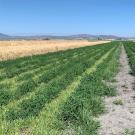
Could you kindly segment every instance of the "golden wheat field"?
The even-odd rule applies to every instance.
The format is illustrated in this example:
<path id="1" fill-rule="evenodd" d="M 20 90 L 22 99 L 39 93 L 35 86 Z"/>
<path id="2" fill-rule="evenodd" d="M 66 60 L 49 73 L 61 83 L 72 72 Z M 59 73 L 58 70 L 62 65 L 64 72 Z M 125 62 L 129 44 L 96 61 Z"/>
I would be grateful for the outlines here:
<path id="1" fill-rule="evenodd" d="M 38 54 L 42 54 L 50 52 L 53 52 L 61 50 L 71 49 L 85 46 L 89 46 L 103 43 L 110 42 L 108 41 L 96 41 L 90 42 L 87 40 L 31 40 L 29 41 L 24 40 L 20 41 L 0 41 L 0 60 L 14 59 L 18 57 L 29 56 Z"/>

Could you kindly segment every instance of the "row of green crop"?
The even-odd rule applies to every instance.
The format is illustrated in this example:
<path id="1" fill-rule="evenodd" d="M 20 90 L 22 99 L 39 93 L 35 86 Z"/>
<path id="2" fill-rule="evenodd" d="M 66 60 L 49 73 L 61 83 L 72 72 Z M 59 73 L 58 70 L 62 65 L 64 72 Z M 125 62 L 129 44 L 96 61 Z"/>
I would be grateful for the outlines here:
<path id="1" fill-rule="evenodd" d="M 103 101 L 101 97 L 104 96 L 111 96 L 115 95 L 115 90 L 109 86 L 106 85 L 103 80 L 109 81 L 107 80 L 109 79 L 110 80 L 116 73 L 118 69 L 118 64 L 119 50 L 118 48 L 114 50 L 104 62 L 105 63 L 100 64 L 97 69 L 93 74 L 88 75 L 83 78 L 80 85 L 73 94 L 63 106 L 61 109 L 61 111 L 58 116 L 58 118 L 63 124 L 60 125 L 62 131 L 63 129 L 63 132 L 66 132 L 66 128 L 70 128 L 68 127 L 72 128 L 67 130 L 74 130 L 73 134 L 86 135 L 93 135 L 97 134 L 97 130 L 99 127 L 99 123 L 94 121 L 93 120 L 93 115 L 94 117 L 104 112 L 104 106 Z"/>
<path id="2" fill-rule="evenodd" d="M 33 66 L 33 69 L 29 69 L 29 68 L 24 72 L 22 72 L 23 71 L 22 68 L 24 67 L 21 67 L 16 70 L 17 66 L 14 70 L 16 71 L 14 71 L 11 69 L 13 68 L 9 69 L 8 68 L 9 76 L 4 71 L 1 73 L 0 74 L 0 78 L 1 78 L 5 81 L 1 81 L 0 84 L 0 88 L 4 87 L 8 89 L 10 89 L 10 87 L 15 86 L 13 85 L 20 84 L 24 79 L 26 82 L 26 79 L 31 78 L 34 76 L 38 75 L 44 71 L 52 69 L 53 67 L 57 68 L 56 67 L 62 64 L 64 64 L 68 61 L 69 61 L 74 58 L 74 56 L 78 57 L 82 57 L 82 56 L 93 52 L 93 50 L 91 49 L 87 49 L 86 53 L 85 54 L 82 50 L 82 52 L 79 51 L 81 50 L 80 48 L 78 52 L 78 49 L 75 53 L 75 49 L 74 52 L 72 51 L 75 55 L 70 54 L 70 52 L 69 53 L 69 57 L 65 57 L 65 56 L 63 53 L 64 58 L 59 58 L 62 59 L 54 62 L 56 63 L 47 64 L 47 63 L 43 61 L 41 62 L 40 60 L 40 63 L 39 65 L 37 62 L 35 69 Z M 11 78 L 11 76 L 14 77 L 16 78 Z M 18 74 L 14 74 L 14 72 L 17 73 Z M 40 64 L 42 64 L 44 65 L 41 66 Z M 29 62 L 30 64 L 32 63 L 30 62 Z M 20 72 L 18 72 L 18 71 L 22 71 Z M 102 47 L 97 47 L 100 48 Z M 85 48 L 84 49 L 85 51 Z M 13 62 L 14 64 L 14 61 Z M 6 66 L 5 67 L 6 69 Z"/>
<path id="3" fill-rule="evenodd" d="M 70 62 L 64 63 L 61 62 L 59 66 L 57 67 L 52 67 L 52 69 L 47 71 L 41 72 L 42 74 L 40 75 L 39 73 L 38 77 L 36 74 L 36 79 L 32 79 L 31 77 L 27 79 L 25 79 L 25 80 L 21 85 L 20 83 L 14 92 L 13 90 L 13 92 L 8 89 L 7 91 L 6 88 L 7 90 L 7 85 L 5 90 L 5 87 L 4 85 L 3 88 L 0 84 L 1 88 L 1 95 L 4 95 L 1 97 L 0 104 L 1 105 L 6 104 L 12 100 L 14 99 L 18 99 L 22 96 L 36 89 L 40 86 L 41 83 L 47 83 L 51 80 L 63 74 L 63 70 L 64 71 L 66 72 L 69 68 L 71 66 L 76 64 L 74 63 L 80 63 L 78 62 L 86 61 L 90 57 L 96 55 L 97 51 L 94 51 L 89 54 L 80 57 L 80 56 L 77 57 L 70 60 Z"/>
<path id="4" fill-rule="evenodd" d="M 86 53 L 87 51 L 90 52 L 90 50 L 94 49 L 96 47 L 94 46 L 88 49 L 87 48 L 89 47 L 84 47 L 79 49 L 75 49 L 61 52 L 52 53 L 46 54 L 48 55 L 44 55 L 29 57 L 23 58 L 15 60 L 0 62 L 0 69 L 4 69 L 4 73 L 3 76 L 0 76 L 0 79 L 2 79 L 6 77 L 7 78 L 11 78 L 24 72 L 28 70 L 33 70 L 35 68 L 42 66 L 46 66 L 46 65 L 51 63 L 52 64 L 59 60 L 62 60 L 69 57 L 73 57 L 75 53 L 76 54 L 79 54 L 83 52 Z"/>
<path id="5" fill-rule="evenodd" d="M 89 59 L 89 54 L 85 59 L 81 58 L 79 58 L 79 61 L 75 61 L 72 63 L 71 61 L 70 65 L 68 65 L 66 71 L 62 70 L 56 72 L 64 72 L 62 73 L 65 74 L 63 77 L 57 80 L 52 81 L 50 84 L 43 88 L 43 87 L 34 94 L 36 95 L 30 98 L 31 99 L 23 100 L 16 109 L 10 108 L 6 115 L 6 118 L 9 120 L 14 120 L 20 118 L 24 119 L 25 118 L 32 116 L 37 116 L 42 109 L 45 105 L 46 104 L 56 97 L 57 97 L 57 95 L 69 85 L 70 85 L 76 76 L 78 76 L 83 73 L 86 69 L 94 64 L 96 60 L 100 58 L 104 53 L 110 49 L 110 47 L 106 48 L 97 55 L 94 57 L 93 55 L 93 57 Z M 56 74 L 60 75 L 58 73 Z"/>
<path id="6" fill-rule="evenodd" d="M 48 65 L 49 63 L 51 66 L 57 64 L 58 61 L 65 61 L 63 60 L 71 57 L 71 59 L 74 55 L 74 53 L 69 53 L 68 55 L 64 54 L 66 55 L 61 55 L 61 57 L 56 58 L 58 57 L 51 59 L 53 60 L 48 59 L 47 60 L 45 56 L 45 60 L 43 59 L 38 60 L 40 61 L 36 61 L 32 62 L 33 60 L 34 59 L 30 59 L 27 63 L 27 65 L 24 65 L 20 63 L 17 64 L 19 65 L 15 65 L 13 64 L 12 66 L 7 64 L 3 66 L 4 70 L 4 72 L 1 76 L 1 80 L 5 79 L 6 78 L 11 78 L 22 73 L 35 69 L 39 67 L 43 67 Z M 2 66 L 2 63 L 1 64 Z"/>
<path id="7" fill-rule="evenodd" d="M 2 131 L 0 128 L 0 132 L 6 134 L 11 133 L 16 134 L 16 133 L 20 134 L 20 131 L 17 131 L 17 129 L 22 130 L 32 126 L 35 120 L 39 118 L 41 111 L 48 109 L 48 104 L 55 103 L 55 99 L 59 98 L 60 93 L 66 92 L 65 91 L 72 83 L 76 81 L 76 78 L 83 75 L 83 73 L 87 71 L 87 69 L 92 68 L 95 63 L 100 60 L 100 58 L 110 50 L 112 52 L 107 59 L 112 59 L 110 58 L 117 55 L 112 55 L 113 52 L 117 53 L 117 47 L 117 43 L 108 43 L 108 44 L 90 47 L 86 47 L 78 49 L 69 50 L 71 53 L 70 57 L 68 54 L 68 51 L 58 53 L 59 55 L 58 57 L 54 54 L 48 54 L 51 61 L 52 61 L 60 56 L 64 57 L 59 61 L 59 63 L 56 67 L 57 69 L 59 66 L 59 70 L 55 70 L 55 63 L 52 67 L 50 65 L 50 70 L 43 70 L 44 73 L 39 72 L 34 75 L 30 76 L 22 78 L 23 83 L 17 84 L 19 89 L 11 90 L 12 94 L 17 97 L 12 99 L 16 101 L 9 100 L 11 97 L 11 95 L 5 96 L 9 102 L 10 101 L 12 102 L 7 105 L 2 107 L 0 111 L 2 112 L 0 116 L 1 121 L 3 124 Z M 96 67 L 97 71 L 101 70 L 100 74 L 97 76 L 105 76 L 101 79 L 106 80 L 111 78 L 116 70 L 117 65 L 115 61 L 111 60 L 111 61 L 107 63 L 112 63 L 114 64 L 109 64 L 100 68 L 100 66 Z M 102 85 L 103 95 L 108 90 L 113 93 L 113 89 L 109 87 L 105 86 L 99 81 L 102 81 L 95 76 L 94 80 L 100 80 L 95 82 L 89 80 L 86 88 L 89 88 L 89 86 L 93 86 L 93 93 L 92 97 L 98 95 L 98 99 L 102 102 L 100 95 L 96 94 L 100 91 L 99 89 L 95 90 L 98 84 L 100 89 Z M 18 61 L 23 64 L 27 63 L 26 65 L 31 63 L 36 64 L 35 61 L 39 62 L 32 70 L 36 69 L 38 64 L 39 66 L 48 60 L 43 60 L 46 55 L 41 56 L 35 56 L 31 59 L 32 58 L 26 58 L 15 60 L 16 62 Z M 58 130 L 66 129 L 65 126 L 67 127 L 68 119 L 65 123 L 65 117 L 63 114 L 64 107 L 68 102 L 71 103 L 69 98 L 66 104 L 62 103 L 62 108 L 58 109 L 60 114 L 58 116 L 59 122 L 57 123 L 59 126 Z M 87 84 L 85 78 L 89 78 L 88 77 L 87 73 L 83 78 L 80 85 L 76 91 L 71 97 L 78 91 L 79 87 L 83 89 L 83 86 Z M 85 92 L 79 96 L 84 98 L 83 100 L 87 102 L 91 92 L 86 92 L 84 88 Z M 13 70 L 17 69 L 18 71 L 20 67 L 17 68 L 17 64 L 14 62 L 8 61 L 10 62 L 9 66 L 13 67 Z M 41 75 L 45 75 L 45 81 L 37 83 Z M 22 75 L 25 71 L 29 73 L 29 68 L 22 72 L 21 68 L 20 70 Z M 95 122 L 90 118 L 94 129 Z M 93 99 L 91 105 L 95 104 L 96 96 L 94 101 Z M 27 96 L 27 93 L 32 93 L 32 96 Z M 13 75 L 8 81 L 7 77 L 7 82 L 12 80 Z M 2 68 L 6 68 L 7 61 L 6 63 Z M 50 113 L 48 117 L 54 117 Z M 93 73 L 90 78 L 97 74 Z M 50 75 L 53 76 L 48 80 L 46 77 L 50 78 Z M 106 74 L 101 69 L 105 69 Z M 20 75 L 14 74 L 15 77 Z M 46 121 L 42 120 L 47 123 L 51 121 Z M 9 94 L 9 90 L 5 91 Z M 54 70 L 56 73 L 52 74 Z M 47 72 L 50 72 L 50 74 L 46 74 Z M 76 122 L 73 127 L 77 125 Z M 113 47 L 116 47 L 116 48 L 112 50 Z M 99 111 L 100 109 L 100 103 L 99 105 Z M 51 108 L 53 110 L 53 104 Z M 84 112 L 82 110 L 80 113 Z M 5 94 L 1 94 L 0 96 L 3 95 Z M 38 61 L 38 57 L 40 60 Z M 86 122 L 88 121 L 84 121 L 84 123 Z M 64 60 L 65 58 L 66 62 Z M 58 100 L 61 101 L 61 99 Z M 97 106 L 98 109 L 98 103 Z M 78 122 L 80 118 L 79 117 Z M 46 64 L 47 65 L 50 63 Z"/>
<path id="8" fill-rule="evenodd" d="M 56 73 L 56 76 L 58 72 L 57 71 L 58 70 L 62 71 L 62 70 L 61 66 L 64 62 L 62 58 L 61 60 L 58 64 L 59 67 L 60 64 L 60 67 L 56 70 L 56 67 L 57 65 L 55 64 L 46 69 L 46 67 L 48 66 L 44 65 L 45 68 L 40 68 L 41 70 L 30 73 L 27 70 L 27 74 L 24 75 L 26 76 L 18 76 L 17 74 L 17 81 L 12 81 L 14 82 L 13 84 L 10 80 L 6 80 L 4 83 L 0 84 L 0 88 L 2 89 L 1 91 L 1 95 L 4 95 L 1 97 L 5 99 L 3 100 L 5 101 L 1 100 L 1 105 L 4 104 L 9 103 L 6 101 L 9 101 L 13 99 L 14 99 L 14 94 L 15 96 L 15 97 L 19 98 L 27 92 L 29 92 L 33 90 L 31 89 L 36 89 L 36 87 L 38 87 L 40 83 L 44 82 L 45 79 L 47 83 L 47 80 L 51 80 L 52 77 L 53 79 Z M 77 58 L 80 57 L 84 56 L 79 54 L 78 55 L 77 57 L 77 52 L 78 52 L 82 53 L 80 51 L 82 49 L 79 49 L 79 51 L 78 50 L 75 52 L 73 53 L 76 53 Z M 16 89 L 14 90 L 18 92 L 12 93 L 6 92 L 11 90 L 14 89 Z M 87 49 L 86 52 L 87 53 L 93 52 L 92 49 Z M 67 57 L 63 57 L 67 59 L 67 61 L 69 61 L 73 58 Z M 36 76 L 37 80 L 30 79 L 34 77 L 35 77 Z M 54 70 L 49 71 L 50 67 L 52 70 L 54 66 L 55 67 Z M 45 74 L 44 71 L 44 70 L 48 70 L 48 72 L 45 71 Z M 41 78 L 37 78 L 39 75 L 40 77 Z M 23 82 L 22 84 L 20 81 L 20 80 Z M 10 72 L 12 73 L 12 69 Z M 74 52 L 72 51 L 71 51 L 72 53 Z M 64 55 L 65 54 L 61 55 L 64 56 Z M 39 65 L 38 65 L 39 67 L 41 66 Z M 67 51 L 66 53 L 68 54 Z M 41 77 L 40 75 L 41 72 Z M 101 48 L 100 46 L 99 48 Z M 42 72 L 43 70 L 43 74 Z M 23 81 L 24 79 L 24 83 Z M 19 85 L 17 84 L 19 83 Z M 84 49 L 85 51 L 85 48 Z M 72 54 L 71 55 L 72 57 Z M 19 82 L 18 81 L 19 79 Z"/>
<path id="9" fill-rule="evenodd" d="M 126 41 L 128 42 L 123 42 L 123 44 L 128 56 L 130 66 L 132 70 L 132 72 L 131 70 L 132 74 L 134 74 L 135 76 L 135 43 L 134 42 L 130 42 Z"/>
<path id="10" fill-rule="evenodd" d="M 9 79 L 3 79 L 5 80 L 0 82 L 0 86 L 1 88 L 4 87 L 8 89 L 9 89 L 16 84 L 22 84 L 20 83 L 24 81 L 22 80 L 29 80 L 29 78 L 33 78 L 35 76 L 39 76 L 41 73 L 44 74 L 42 73 L 53 68 L 53 67 L 57 68 L 55 67 L 62 65 L 60 64 L 65 64 L 67 61 L 71 59 L 69 56 L 66 60 L 68 60 L 65 62 L 63 58 L 62 61 L 56 61 L 56 63 L 49 64 L 42 66 L 40 66 L 32 70 L 27 70 L 27 71 L 15 76 L 15 78 L 9 78 L 11 79 L 7 78 Z M 84 54 L 79 54 L 78 57 L 83 57 Z M 8 83 L 12 81 L 15 83 Z M 2 75 L 1 76 L 2 78 Z"/>
<path id="11" fill-rule="evenodd" d="M 67 88 L 66 91 L 61 93 L 58 98 L 54 99 L 52 102 L 47 105 L 47 108 L 44 108 L 40 114 L 36 119 L 37 120 L 32 120 L 34 124 L 32 128 L 32 129 L 29 127 L 32 131 L 31 135 L 32 134 L 35 135 L 39 134 L 42 135 L 46 135 L 50 134 L 53 135 L 62 134 L 58 132 L 62 129 L 65 127 L 61 127 L 65 124 L 58 125 L 62 122 L 57 121 L 59 120 L 57 119 L 61 117 L 61 115 L 60 114 L 58 118 L 55 117 L 61 112 L 61 108 L 63 108 L 63 105 L 67 102 L 69 97 L 71 96 L 73 92 L 75 92 L 80 85 L 80 79 L 84 78 L 87 74 L 91 74 L 95 72 L 96 72 L 98 65 L 103 63 L 104 61 L 109 55 L 112 51 L 112 48 L 111 51 L 108 52 L 101 57 L 101 59 L 97 60 L 95 64 L 89 69 L 86 70 L 80 78 L 78 82 L 78 79 L 74 80 L 70 87 Z M 69 128 L 69 125 L 63 132 L 63 134 L 74 134 L 74 132 L 72 133 L 73 130 Z M 69 132 L 69 133 L 66 132 L 70 131 Z M 73 86 L 76 85 L 75 87 Z M 58 129 L 56 128 L 59 127 Z M 71 90 L 72 89 L 74 90 Z M 71 94 L 68 94 L 69 93 Z M 47 130 L 44 130 L 45 129 Z"/>

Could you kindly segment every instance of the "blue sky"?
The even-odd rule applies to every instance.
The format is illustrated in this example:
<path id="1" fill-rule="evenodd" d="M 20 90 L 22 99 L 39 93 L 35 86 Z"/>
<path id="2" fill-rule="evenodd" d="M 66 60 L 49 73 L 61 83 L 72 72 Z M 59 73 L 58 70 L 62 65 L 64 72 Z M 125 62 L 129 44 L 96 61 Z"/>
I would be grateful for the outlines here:
<path id="1" fill-rule="evenodd" d="M 124 36 L 135 36 L 135 0 L 0 0 L 0 33 L 4 33 L 12 35 L 27 35 L 50 34 L 63 35 L 78 34 L 84 34 L 82 33 L 91 34 L 110 34 Z"/>

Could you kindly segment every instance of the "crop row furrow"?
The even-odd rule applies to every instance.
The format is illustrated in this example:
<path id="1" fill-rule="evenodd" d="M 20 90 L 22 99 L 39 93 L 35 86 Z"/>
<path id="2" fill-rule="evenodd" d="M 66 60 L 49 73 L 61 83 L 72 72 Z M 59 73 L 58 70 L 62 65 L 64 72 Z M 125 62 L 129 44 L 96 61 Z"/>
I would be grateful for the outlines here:
<path id="1" fill-rule="evenodd" d="M 50 102 L 53 98 L 57 97 L 58 93 L 62 91 L 61 90 L 66 88 L 74 79 L 77 76 L 81 74 L 89 67 L 95 63 L 95 59 L 93 58 L 89 63 L 86 61 L 81 62 L 83 63 L 78 63 L 72 67 L 72 63 L 71 65 L 71 69 L 67 72 L 65 73 L 66 75 L 62 79 L 55 81 L 47 87 L 43 89 L 42 89 L 35 94 L 37 96 L 32 97 L 31 99 L 25 100 L 20 104 L 19 109 L 13 109 L 13 108 L 8 111 L 7 115 L 7 119 L 12 120 L 20 118 L 26 118 L 30 116 L 37 116 L 42 108 L 43 108 L 46 103 Z M 103 54 L 101 53 L 97 58 L 98 60 Z M 109 49 L 104 49 L 104 53 L 108 50 Z"/>
<path id="2" fill-rule="evenodd" d="M 61 57 L 56 59 L 55 58 L 53 62 L 48 60 L 44 62 L 45 61 L 34 63 L 35 64 L 28 63 L 27 66 L 23 66 L 21 67 L 20 65 L 15 67 L 15 68 L 10 67 L 10 70 L 9 68 L 5 69 L 4 73 L 1 74 L 0 79 L 2 80 L 6 78 L 12 78 L 16 76 L 22 74 L 20 73 L 28 72 L 29 71 L 37 68 L 46 66 L 50 65 L 52 65 L 50 66 L 55 65 L 55 62 L 57 65 L 57 62 L 62 61 L 65 59 L 70 58 L 71 58 L 75 55 L 71 54 L 71 57 L 70 55 L 66 57 L 64 55 Z"/>
<path id="3" fill-rule="evenodd" d="M 31 69 L 32 71 L 32 69 L 37 67 L 40 66 L 47 64 L 49 64 L 57 61 L 60 60 L 70 57 L 72 57 L 77 54 L 82 53 L 87 53 L 85 52 L 92 50 L 90 51 L 94 50 L 95 47 L 94 46 L 88 49 L 88 47 L 83 47 L 78 49 L 74 49 L 66 51 L 57 52 L 53 53 L 50 53 L 46 55 L 42 55 L 30 57 L 23 58 L 15 60 L 0 62 L 0 66 L 3 70 L 4 67 L 6 75 L 4 76 L 10 77 L 10 78 L 21 73 Z M 102 46 L 99 46 L 99 48 L 102 48 Z M 51 56 L 51 59 L 48 57 Z M 0 77 L 1 79 L 3 78 L 1 77 Z M 27 62 L 24 62 L 25 61 Z"/>
<path id="4" fill-rule="evenodd" d="M 86 76 L 98 71 L 97 67 L 101 64 L 105 62 L 104 61 L 112 52 L 112 50 L 111 50 L 98 60 L 96 62 L 92 67 L 87 69 L 83 74 L 83 75 L 77 77 L 66 89 L 66 90 L 61 92 L 59 96 L 50 103 L 43 109 L 39 116 L 36 120 L 36 122 L 34 119 L 34 125 L 36 125 L 32 127 L 33 130 L 32 134 L 36 134 L 47 135 L 50 133 L 52 135 L 59 135 L 59 130 L 56 129 L 51 126 L 57 124 L 60 122 L 56 123 L 57 119 L 57 117 L 56 117 L 59 113 L 59 112 L 63 106 L 64 103 L 67 102 L 68 98 L 80 87 L 82 79 L 86 77 Z M 43 128 L 46 128 L 46 130 L 43 130 Z M 65 111 L 68 112 L 68 109 Z M 47 123 L 45 122 L 43 121 L 47 121 Z"/>
<path id="5" fill-rule="evenodd" d="M 72 129 L 69 130 L 75 130 L 73 131 L 83 135 L 88 133 L 91 134 L 96 134 L 97 130 L 99 126 L 99 123 L 95 122 L 92 117 L 94 117 L 104 112 L 104 106 L 103 101 L 101 97 L 106 95 L 109 96 L 113 96 L 115 93 L 114 89 L 109 86 L 108 86 L 101 80 L 106 79 L 108 79 L 106 77 L 108 74 L 109 73 L 105 71 L 108 70 L 109 70 L 110 77 L 112 78 L 113 74 L 117 72 L 117 68 L 118 62 L 117 60 L 119 56 L 118 54 L 118 50 L 115 49 L 108 57 L 102 64 L 98 65 L 96 72 L 94 72 L 91 74 L 87 74 L 82 80 L 79 86 L 73 94 L 69 98 L 66 103 L 64 103 L 61 109 L 59 110 L 61 110 L 57 117 L 61 122 L 63 126 L 64 129 L 64 127 L 67 128 L 68 126 Z M 62 131 L 62 134 L 65 134 L 64 133 L 66 129 Z"/>
<path id="6" fill-rule="evenodd" d="M 47 72 L 43 72 L 41 76 L 40 75 L 36 76 L 36 79 L 33 79 L 31 78 L 18 86 L 16 90 L 14 91 L 1 90 L 1 92 L 3 96 L 3 100 L 2 101 L 2 97 L 0 103 L 2 104 L 0 105 L 5 104 L 6 104 L 10 101 L 14 99 L 18 99 L 25 94 L 27 94 L 27 92 L 30 92 L 34 90 L 38 87 L 39 87 L 41 83 L 47 83 L 52 79 L 56 78 L 59 75 L 63 74 L 63 70 L 65 73 L 69 68 L 71 66 L 75 64 L 73 63 L 79 63 L 79 62 L 87 60 L 89 57 L 93 55 L 93 56 L 97 54 L 95 53 L 97 52 L 92 53 L 87 56 L 87 55 L 80 58 L 79 57 L 75 59 L 74 59 L 67 63 L 56 68 L 54 66 L 54 69 L 50 70 Z M 6 97 L 8 98 L 5 98 Z"/>

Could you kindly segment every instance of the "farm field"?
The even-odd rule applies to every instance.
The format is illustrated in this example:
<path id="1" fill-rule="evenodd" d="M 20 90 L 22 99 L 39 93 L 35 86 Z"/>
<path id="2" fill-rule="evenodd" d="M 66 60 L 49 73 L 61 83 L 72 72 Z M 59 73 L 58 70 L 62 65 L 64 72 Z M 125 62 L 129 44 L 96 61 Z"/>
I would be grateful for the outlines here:
<path id="1" fill-rule="evenodd" d="M 21 40 L 23 41 L 19 40 L 21 41 L 0 41 L 0 60 L 14 59 L 18 57 L 29 56 L 39 54 L 44 54 L 49 52 L 53 52 L 61 50 L 71 49 L 85 46 L 89 46 L 107 42 L 109 41 L 96 41 L 90 42 L 87 40 Z"/>
<path id="2" fill-rule="evenodd" d="M 135 64 L 134 57 L 135 47 L 135 43 L 131 42 L 121 42 L 115 41 L 113 42 L 105 43 L 98 45 L 82 47 L 68 50 L 45 54 L 29 57 L 20 58 L 13 60 L 1 61 L 0 64 L 0 123 L 0 134 L 3 135 L 98 135 L 100 127 L 102 127 L 102 123 L 97 119 L 106 112 L 106 104 L 104 98 L 114 97 L 118 94 L 117 92 L 117 88 L 110 84 L 115 82 L 114 78 L 118 73 L 120 69 L 120 64 L 119 60 L 122 56 L 121 55 L 125 48 L 129 61 L 132 71 L 132 75 L 135 75 Z"/>
<path id="3" fill-rule="evenodd" d="M 123 42 L 125 48 L 129 59 L 129 63 L 131 67 L 132 71 L 132 74 L 135 75 L 135 63 L 134 59 L 135 49 L 135 43 L 133 42 Z"/>

